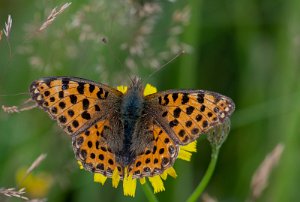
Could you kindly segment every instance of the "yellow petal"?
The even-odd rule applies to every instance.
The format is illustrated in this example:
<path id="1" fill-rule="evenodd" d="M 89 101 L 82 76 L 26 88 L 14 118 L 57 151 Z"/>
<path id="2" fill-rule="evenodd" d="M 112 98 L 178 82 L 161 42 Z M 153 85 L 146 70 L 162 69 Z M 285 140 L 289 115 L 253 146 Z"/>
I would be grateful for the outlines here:
<path id="1" fill-rule="evenodd" d="M 190 161 L 191 159 L 192 154 L 190 152 L 180 149 L 179 151 L 178 158 L 179 158 L 186 161 Z"/>
<path id="2" fill-rule="evenodd" d="M 167 170 L 166 170 L 159 176 L 164 180 L 166 180 L 168 175 Z"/>
<path id="3" fill-rule="evenodd" d="M 105 182 L 107 178 L 107 177 L 100 173 L 95 173 L 94 176 L 94 182 L 98 182 L 102 184 L 103 186 Z"/>
<path id="4" fill-rule="evenodd" d="M 81 162 L 79 161 L 77 161 L 78 164 L 80 169 L 83 169 L 83 166 Z"/>
<path id="5" fill-rule="evenodd" d="M 160 176 L 159 175 L 155 175 L 157 176 L 151 177 L 148 178 L 150 182 L 154 189 L 154 193 L 157 193 L 165 190 L 163 182 Z"/>
<path id="6" fill-rule="evenodd" d="M 114 169 L 114 171 L 112 177 L 112 186 L 115 188 L 117 188 L 120 180 L 120 176 L 118 170 L 119 169 Z"/>
<path id="7" fill-rule="evenodd" d="M 126 86 L 117 86 L 117 90 L 118 90 L 124 94 L 127 92 L 128 87 Z"/>
<path id="8" fill-rule="evenodd" d="M 145 88 L 144 89 L 144 96 L 145 96 L 156 93 L 157 91 L 156 87 L 153 86 L 149 84 L 146 84 Z"/>
<path id="9" fill-rule="evenodd" d="M 169 175 L 174 178 L 178 177 L 177 176 L 175 169 L 173 167 L 169 167 L 165 172 Z"/>
<path id="10" fill-rule="evenodd" d="M 190 143 L 189 144 L 184 146 L 180 146 L 180 149 L 183 150 L 191 152 L 196 152 L 197 150 L 197 141 L 194 141 Z"/>
<path id="11" fill-rule="evenodd" d="M 160 176 L 163 180 L 166 180 L 168 175 L 169 175 L 174 178 L 178 177 L 177 176 L 175 169 L 172 167 L 170 167 L 164 171 Z"/>
<path id="12" fill-rule="evenodd" d="M 134 197 L 135 196 L 136 186 L 136 179 L 132 179 L 132 175 L 127 176 L 127 168 L 125 168 L 125 170 L 123 182 L 123 190 L 124 196 L 130 196 Z"/>
<path id="13" fill-rule="evenodd" d="M 145 184 L 146 180 L 144 176 L 143 178 L 140 178 L 140 182 L 142 185 Z"/>

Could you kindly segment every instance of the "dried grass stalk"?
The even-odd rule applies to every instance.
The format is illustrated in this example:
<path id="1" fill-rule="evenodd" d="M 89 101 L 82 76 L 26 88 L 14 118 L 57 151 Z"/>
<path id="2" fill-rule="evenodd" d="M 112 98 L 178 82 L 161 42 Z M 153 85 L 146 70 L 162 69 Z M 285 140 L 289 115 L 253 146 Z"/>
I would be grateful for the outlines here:
<path id="1" fill-rule="evenodd" d="M 30 173 L 41 164 L 41 163 L 47 156 L 47 154 L 40 154 L 37 158 L 31 165 L 28 169 L 27 168 L 26 175 L 28 175 Z"/>
<path id="2" fill-rule="evenodd" d="M 268 185 L 268 180 L 271 173 L 271 172 L 278 163 L 281 157 L 281 155 L 284 149 L 284 145 L 282 144 L 278 144 L 273 150 L 273 151 L 266 156 L 264 160 L 256 171 L 252 177 L 251 186 L 251 197 L 250 201 L 252 201 L 258 199 L 261 195 L 264 190 Z"/>
<path id="3" fill-rule="evenodd" d="M 24 105 L 19 108 L 18 106 L 8 106 L 2 105 L 2 108 L 4 112 L 9 113 L 17 113 L 28 110 L 32 109 L 38 106 L 37 105 L 36 103 L 33 103 L 33 100 L 31 98 L 27 100 L 21 105 Z M 28 103 L 29 103 L 32 102 L 33 104 L 28 105 Z"/>
<path id="4" fill-rule="evenodd" d="M 20 112 L 17 106 L 8 106 L 2 105 L 2 108 L 4 112 L 9 113 L 16 113 Z"/>
<path id="5" fill-rule="evenodd" d="M 26 173 L 20 182 L 19 185 L 23 185 L 22 184 L 29 174 L 36 168 L 40 165 L 42 161 L 46 158 L 47 154 L 40 154 L 37 158 L 30 166 L 26 171 Z"/>
<path id="6" fill-rule="evenodd" d="M 215 198 L 211 196 L 207 193 L 204 193 L 202 197 L 202 202 L 216 202 L 219 201 Z"/>
<path id="7" fill-rule="evenodd" d="M 26 200 L 28 200 L 28 198 L 22 195 L 26 194 L 25 193 L 25 188 L 22 188 L 18 190 L 15 188 L 0 188 L 0 194 L 2 194 L 8 197 L 15 197 L 20 198 Z"/>
<path id="8" fill-rule="evenodd" d="M 71 5 L 71 2 L 67 3 L 64 4 L 64 5 L 60 7 L 58 11 L 57 10 L 56 6 L 53 10 L 52 10 L 50 14 L 47 18 L 46 20 L 39 29 L 39 31 L 41 31 L 45 29 L 54 21 L 56 17 L 60 14 Z"/>
<path id="9" fill-rule="evenodd" d="M 32 109 L 36 107 L 37 107 L 37 105 L 33 105 L 20 108 L 17 107 L 19 106 L 8 106 L 2 105 L 2 108 L 4 112 L 9 113 L 17 113 L 28 110 Z"/>
<path id="10" fill-rule="evenodd" d="M 45 202 L 48 200 L 45 198 L 41 199 L 31 199 L 27 202 Z"/>
<path id="11" fill-rule="evenodd" d="M 6 37 L 9 38 L 9 35 L 11 31 L 12 25 L 12 20 L 11 15 L 8 15 L 7 23 L 6 21 L 5 24 L 5 29 L 3 29 L 3 31 Z"/>

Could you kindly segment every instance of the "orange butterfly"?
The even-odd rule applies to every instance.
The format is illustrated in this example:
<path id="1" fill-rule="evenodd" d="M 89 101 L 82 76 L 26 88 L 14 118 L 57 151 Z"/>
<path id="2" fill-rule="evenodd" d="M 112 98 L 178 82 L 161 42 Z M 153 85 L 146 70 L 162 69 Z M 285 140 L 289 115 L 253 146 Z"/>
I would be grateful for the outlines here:
<path id="1" fill-rule="evenodd" d="M 197 139 L 199 135 L 207 132 L 216 125 L 221 123 L 233 113 L 235 106 L 231 99 L 217 93 L 201 90 L 171 90 L 160 92 L 145 96 L 143 94 L 144 89 L 140 79 L 135 78 L 125 94 L 120 91 L 106 85 L 75 77 L 46 77 L 33 82 L 30 87 L 32 99 L 56 121 L 72 139 L 73 149 L 77 158 L 82 164 L 85 169 L 96 173 L 100 173 L 108 177 L 112 177 L 113 172 L 116 168 L 122 180 L 126 172 L 134 178 L 140 178 L 158 175 L 173 165 L 177 157 L 180 145 L 185 145 Z"/>

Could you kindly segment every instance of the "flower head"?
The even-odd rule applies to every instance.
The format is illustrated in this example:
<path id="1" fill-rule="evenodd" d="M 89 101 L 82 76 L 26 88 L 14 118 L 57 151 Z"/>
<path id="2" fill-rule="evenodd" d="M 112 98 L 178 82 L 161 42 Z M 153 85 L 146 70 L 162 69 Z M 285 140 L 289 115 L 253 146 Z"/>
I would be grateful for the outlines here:
<path id="1" fill-rule="evenodd" d="M 213 149 L 216 148 L 216 149 L 220 148 L 227 138 L 228 135 L 230 130 L 230 119 L 228 118 L 226 118 L 222 124 L 219 124 L 211 130 L 209 132 L 207 138 L 211 145 Z"/>

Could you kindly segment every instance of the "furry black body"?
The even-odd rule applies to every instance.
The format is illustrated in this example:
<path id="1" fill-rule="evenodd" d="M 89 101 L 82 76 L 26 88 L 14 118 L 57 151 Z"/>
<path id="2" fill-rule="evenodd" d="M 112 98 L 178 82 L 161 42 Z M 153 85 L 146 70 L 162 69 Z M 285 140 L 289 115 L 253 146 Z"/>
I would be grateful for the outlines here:
<path id="1" fill-rule="evenodd" d="M 142 93 L 143 93 L 139 81 L 133 81 L 133 82 L 132 86 L 128 89 L 128 91 L 124 96 L 122 100 L 120 111 L 121 117 L 121 122 L 123 123 L 124 135 L 123 143 L 123 147 L 119 154 L 122 160 L 122 163 L 126 165 L 130 164 L 134 159 L 136 155 L 132 150 L 132 141 L 136 126 L 140 120 L 144 106 L 144 97 Z"/>

